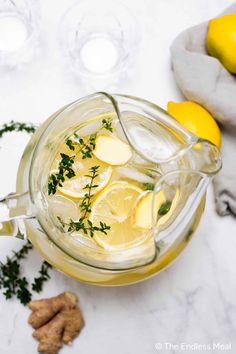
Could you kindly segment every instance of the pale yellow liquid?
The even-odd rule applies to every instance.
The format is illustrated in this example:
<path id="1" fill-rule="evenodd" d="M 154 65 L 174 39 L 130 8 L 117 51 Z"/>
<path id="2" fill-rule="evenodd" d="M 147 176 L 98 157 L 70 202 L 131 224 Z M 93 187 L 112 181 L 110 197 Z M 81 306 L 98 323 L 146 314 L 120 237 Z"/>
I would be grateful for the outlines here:
<path id="1" fill-rule="evenodd" d="M 182 251 L 188 243 L 198 224 L 204 209 L 205 200 L 202 200 L 202 202 L 199 206 L 187 230 L 186 230 L 178 237 L 174 243 L 166 247 L 165 252 L 158 257 L 156 259 L 152 264 L 137 268 L 124 271 L 101 270 L 82 263 L 71 257 L 64 251 L 56 246 L 48 237 L 45 233 L 44 234 L 33 220 L 25 220 L 28 237 L 36 248 L 42 255 L 47 260 L 58 269 L 70 276 L 78 280 L 99 285 L 122 285 L 137 282 L 149 277 L 159 272 L 167 267 Z M 17 192 L 23 192 L 25 189 L 25 184 L 26 178 L 24 173 L 27 173 L 28 164 L 33 147 L 37 141 L 36 137 L 33 137 L 31 145 L 26 150 L 22 159 L 18 174 L 17 187 Z M 136 181 L 126 177 L 115 171 L 113 172 L 112 181 L 123 180 L 131 182 L 144 189 L 142 183 Z M 144 173 L 148 170 L 146 164 L 142 166 Z M 59 152 L 62 146 L 59 146 L 58 151 Z M 56 164 L 56 157 L 55 155 L 54 163 Z M 52 168 L 56 166 L 52 164 Z M 79 200 L 75 203 L 79 204 Z"/>
<path id="2" fill-rule="evenodd" d="M 157 175 L 153 175 L 152 169 L 154 170 L 155 166 L 142 160 L 133 150 L 133 156 L 125 165 L 119 166 L 110 165 L 98 159 L 93 154 L 91 158 L 82 159 L 81 154 L 75 154 L 79 150 L 79 146 L 75 151 L 69 149 L 64 141 L 59 147 L 51 167 L 51 171 L 57 171 L 59 162 L 61 158 L 61 152 L 70 156 L 76 155 L 73 169 L 77 175 L 71 179 L 65 179 L 67 181 L 80 184 L 80 178 L 89 174 L 89 169 L 93 166 L 99 166 L 99 173 L 105 173 L 108 167 L 112 170 L 110 178 L 101 189 L 91 197 L 92 206 L 101 195 L 106 190 L 111 186 L 123 183 L 136 187 L 140 192 L 132 202 L 131 211 L 119 228 L 116 224 L 117 234 L 113 238 L 117 240 L 116 244 L 119 249 L 136 246 L 142 242 L 146 243 L 150 241 L 152 234 L 150 229 L 146 230 L 135 226 L 132 221 L 138 201 L 147 190 L 147 183 L 154 185 L 157 179 Z M 57 222 L 57 216 L 66 221 L 72 219 L 76 221 L 81 217 L 81 207 L 82 198 L 68 196 L 64 191 L 59 188 L 54 196 L 48 196 L 51 216 Z M 97 248 L 102 247 L 99 243 L 88 235 L 83 234 L 81 231 L 67 234 L 67 245 L 71 244 L 74 254 L 76 249 L 76 241 L 78 242 L 78 246 L 82 244 Z M 113 120 L 113 133 L 103 129 L 99 131 L 97 136 L 102 135 L 106 135 L 117 138 L 116 130 L 117 120 Z M 89 140 L 89 135 L 81 135 L 85 142 Z M 76 205 L 78 213 L 76 218 L 76 211 L 73 207 L 72 203 Z M 81 181 L 84 187 L 88 181 Z M 75 132 L 81 136 L 80 129 Z M 60 205 L 54 206 L 58 199 Z M 122 203 L 124 200 L 117 200 L 117 203 Z M 94 182 L 95 184 L 99 183 L 98 178 Z M 109 238 L 109 230 L 106 237 Z M 102 222 L 106 221 L 101 218 Z M 120 260 L 122 263 L 122 256 Z M 69 138 L 73 139 L 73 136 Z"/>

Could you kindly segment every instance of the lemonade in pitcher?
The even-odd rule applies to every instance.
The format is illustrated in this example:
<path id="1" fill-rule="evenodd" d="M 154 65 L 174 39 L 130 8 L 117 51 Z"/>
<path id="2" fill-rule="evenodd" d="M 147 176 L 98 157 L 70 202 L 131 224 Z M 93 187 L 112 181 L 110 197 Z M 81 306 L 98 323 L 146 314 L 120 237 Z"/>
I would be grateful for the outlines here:
<path id="1" fill-rule="evenodd" d="M 100 248 L 109 252 L 111 257 L 113 252 L 131 249 L 140 244 L 152 242 L 152 228 L 153 222 L 152 217 L 154 212 L 157 225 L 167 222 L 178 202 L 178 190 L 173 190 L 171 194 L 166 194 L 161 190 L 153 198 L 155 184 L 159 176 L 156 164 L 146 161 L 128 144 L 121 131 L 119 121 L 112 113 L 95 117 L 81 126 L 59 146 L 51 167 L 48 184 L 48 199 L 50 215 L 66 235 L 68 243 L 72 244 L 76 252 L 76 243 L 85 243 L 93 248 Z M 145 141 L 141 141 L 143 147 L 145 150 Z M 135 135 L 135 126 L 131 130 Z M 157 147 L 154 142 L 153 149 Z M 122 261 L 122 254 L 119 260 Z"/>
<path id="2" fill-rule="evenodd" d="M 178 256 L 188 243 L 197 226 L 203 211 L 206 190 L 212 178 L 221 169 L 221 159 L 218 149 L 208 141 L 198 137 L 188 131 L 158 106 L 142 99 L 123 95 L 112 95 L 103 92 L 94 94 L 78 100 L 61 109 L 49 118 L 36 132 L 26 147 L 18 170 L 16 192 L 1 199 L 0 204 L 7 213 L 0 217 L 1 226 L 0 234 L 4 235 L 9 234 L 23 238 L 27 237 L 48 262 L 68 275 L 82 281 L 100 285 L 123 285 L 142 280 L 162 270 Z"/>

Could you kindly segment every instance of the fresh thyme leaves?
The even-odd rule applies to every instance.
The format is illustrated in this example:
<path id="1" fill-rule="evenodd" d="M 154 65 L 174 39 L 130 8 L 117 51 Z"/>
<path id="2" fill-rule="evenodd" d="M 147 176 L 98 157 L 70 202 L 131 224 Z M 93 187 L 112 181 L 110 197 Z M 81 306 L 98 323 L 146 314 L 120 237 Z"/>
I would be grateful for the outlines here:
<path id="1" fill-rule="evenodd" d="M 92 222 L 89 219 L 85 220 L 84 220 L 80 218 L 79 221 L 77 221 L 69 220 L 71 221 L 67 224 L 64 223 L 64 225 L 68 226 L 68 232 L 81 231 L 82 231 L 86 234 L 90 234 L 88 235 L 93 238 L 95 231 L 101 232 L 107 235 L 107 231 L 110 230 L 111 227 L 100 221 L 99 226 L 94 226 Z"/>
<path id="2" fill-rule="evenodd" d="M 69 138 L 66 142 L 66 144 L 69 148 L 69 149 L 74 151 L 75 149 L 73 141 L 70 139 Z"/>
<path id="3" fill-rule="evenodd" d="M 75 173 L 73 169 L 74 158 L 67 155 L 63 153 L 61 153 L 61 159 L 59 165 L 59 171 L 60 179 L 62 174 L 63 176 L 63 182 L 64 180 L 64 175 L 69 178 L 71 178 L 75 176 Z"/>
<path id="4" fill-rule="evenodd" d="M 0 286 L 6 299 L 10 299 L 15 296 L 16 296 L 23 305 L 25 305 L 31 300 L 32 296 L 30 289 L 29 291 L 30 286 L 28 281 L 25 276 L 21 276 L 21 261 L 25 259 L 33 248 L 32 244 L 28 241 L 18 252 L 13 252 L 13 257 L 7 257 L 6 263 L 0 262 Z M 4 124 L 0 129 L 0 138 L 2 138 L 5 133 L 12 132 L 14 131 L 19 132 L 34 133 L 36 129 L 32 124 L 23 123 L 11 121 L 11 122 Z M 39 272 L 39 277 L 35 278 L 34 282 L 31 286 L 33 291 L 41 291 L 44 282 L 49 279 L 48 270 L 51 266 L 44 261 Z"/>
<path id="5" fill-rule="evenodd" d="M 55 194 L 58 186 L 62 186 L 62 184 L 65 180 L 65 176 L 69 178 L 75 177 L 75 173 L 73 169 L 74 157 L 70 157 L 70 156 L 63 153 L 61 153 L 61 159 L 58 166 L 58 172 L 55 173 L 50 175 L 48 183 L 48 194 Z"/>
<path id="6" fill-rule="evenodd" d="M 81 137 L 76 133 L 74 135 L 74 142 L 70 139 L 66 140 L 66 145 L 72 150 L 74 151 L 77 144 L 80 148 L 76 155 L 81 152 L 82 158 L 82 159 L 91 158 L 92 158 L 92 151 L 95 149 L 96 145 L 97 132 L 92 134 L 91 134 L 86 142 L 85 142 L 83 138 Z M 105 129 L 111 132 L 113 131 L 112 125 L 112 121 L 109 117 L 108 119 L 103 119 L 101 128 L 99 130 Z"/>
<path id="7" fill-rule="evenodd" d="M 171 207 L 172 203 L 172 201 L 167 200 L 166 202 L 162 204 L 158 211 L 158 213 L 161 217 L 162 216 L 168 213 Z"/>
<path id="8" fill-rule="evenodd" d="M 91 212 L 91 194 L 93 189 L 98 187 L 98 185 L 94 183 L 95 178 L 98 177 L 99 166 L 94 166 L 89 169 L 90 174 L 86 175 L 90 180 L 90 182 L 83 188 L 86 189 L 88 191 L 85 195 L 80 206 L 82 212 L 84 212 L 83 216 L 81 217 L 84 219 L 86 218 L 87 214 Z"/>
<path id="9" fill-rule="evenodd" d="M 22 132 L 24 131 L 28 133 L 34 133 L 36 129 L 33 125 L 29 123 L 25 123 L 10 121 L 9 123 L 5 123 L 0 129 L 0 138 L 2 138 L 5 133 L 16 131 L 17 132 Z"/>
<path id="10" fill-rule="evenodd" d="M 110 118 L 106 119 L 103 119 L 102 122 L 102 127 L 107 130 L 111 132 L 113 132 L 112 121 L 112 119 Z"/>
<path id="11" fill-rule="evenodd" d="M 32 293 L 29 289 L 30 285 L 26 277 L 21 277 L 21 272 L 20 261 L 26 258 L 30 250 L 34 249 L 32 245 L 29 241 L 17 252 L 13 252 L 12 258 L 8 257 L 5 263 L 0 262 L 0 289 L 4 289 L 3 295 L 7 298 L 5 299 L 10 299 L 15 296 L 19 299 L 22 304 L 25 305 L 30 301 L 32 297 Z M 48 269 L 52 267 L 45 261 L 44 261 L 39 272 L 39 277 L 35 278 L 31 286 L 32 290 L 36 292 L 40 292 L 42 290 L 44 282 L 48 280 L 50 277 L 48 273 Z"/>
<path id="12" fill-rule="evenodd" d="M 13 252 L 13 258 L 8 257 L 5 264 L 1 262 L 0 265 L 0 289 L 4 289 L 3 295 L 8 299 L 9 299 L 16 295 L 20 302 L 25 305 L 31 299 L 31 295 L 28 289 L 28 282 L 25 277 L 21 277 L 20 273 L 20 260 L 25 259 L 29 252 L 33 247 L 28 241 L 27 244 L 22 247 L 19 252 Z"/>
<path id="13" fill-rule="evenodd" d="M 38 293 L 42 291 L 44 282 L 45 282 L 50 279 L 50 276 L 48 272 L 49 269 L 53 267 L 48 263 L 45 261 L 44 261 L 41 266 L 41 268 L 39 271 L 39 276 L 36 278 L 34 278 L 34 281 L 31 286 L 33 291 L 37 292 Z"/>
<path id="14" fill-rule="evenodd" d="M 18 298 L 24 305 L 26 302 L 28 302 L 29 296 L 27 287 L 28 283 L 24 277 L 22 279 L 20 276 L 20 266 L 19 261 L 25 258 L 30 250 L 32 249 L 32 246 L 28 241 L 27 244 L 22 247 L 19 252 L 13 252 L 13 258 L 8 257 L 5 264 L 0 261 L 0 289 L 4 289 L 3 295 L 8 299 L 12 298 L 16 294 Z M 26 297 L 22 295 L 27 295 Z"/>
<path id="15" fill-rule="evenodd" d="M 63 228 L 67 227 L 67 231 L 70 232 L 78 231 L 82 231 L 86 234 L 88 234 L 93 237 L 95 231 L 101 232 L 107 235 L 107 231 L 110 230 L 110 226 L 106 225 L 106 223 L 100 221 L 98 226 L 93 225 L 92 221 L 87 217 L 91 212 L 91 208 L 92 200 L 91 202 L 93 188 L 94 189 L 98 187 L 98 185 L 94 183 L 97 176 L 99 176 L 99 166 L 94 166 L 89 169 L 89 174 L 85 176 L 90 179 L 89 183 L 84 187 L 87 191 L 84 196 L 80 205 L 80 210 L 81 208 L 82 215 L 78 221 L 75 221 L 71 219 L 69 223 L 64 222 L 60 217 L 57 217 Z"/>
<path id="16" fill-rule="evenodd" d="M 74 162 L 77 155 L 81 154 L 82 159 L 92 158 L 92 151 L 96 148 L 96 143 L 97 133 L 92 133 L 86 141 L 76 133 L 74 135 L 74 139 L 67 139 L 66 144 L 69 148 L 72 151 L 76 151 L 75 154 L 71 156 L 65 154 L 61 154 L 61 159 L 58 165 L 58 172 L 53 173 L 49 176 L 48 185 L 48 195 L 52 195 L 56 193 L 58 186 L 62 187 L 64 180 L 65 182 L 65 177 L 70 178 L 74 178 L 75 174 L 73 167 Z M 105 129 L 111 132 L 113 131 L 112 124 L 112 118 L 103 119 L 101 128 L 99 130 Z M 79 147 L 77 151 L 76 150 Z"/>
<path id="17" fill-rule="evenodd" d="M 33 249 L 33 248 L 32 244 L 28 241 L 18 252 L 13 251 L 13 255 L 14 254 L 13 258 L 18 261 L 24 259 L 25 259 L 29 252 L 29 251 Z"/>
<path id="18" fill-rule="evenodd" d="M 74 142 L 70 139 L 66 140 L 66 144 L 69 148 L 69 149 L 74 151 L 79 144 L 80 148 L 74 155 L 70 156 L 61 152 L 61 159 L 58 165 L 58 172 L 54 173 L 49 176 L 48 185 L 48 195 L 55 194 L 58 186 L 62 187 L 64 180 L 65 182 L 65 177 L 69 178 L 69 179 L 75 176 L 75 173 L 73 169 L 73 166 L 75 158 L 80 152 L 83 159 L 92 158 L 92 151 L 95 147 L 96 134 L 91 134 L 87 142 L 85 143 L 83 139 L 78 137 L 78 142 Z"/>
<path id="19" fill-rule="evenodd" d="M 94 133 L 90 135 L 87 141 L 84 141 L 84 139 L 78 136 L 79 135 L 75 133 L 74 136 L 74 141 L 70 139 L 69 138 L 66 142 L 66 144 L 69 148 L 69 149 L 74 151 L 76 147 L 79 147 L 79 149 L 74 156 L 75 157 L 80 153 L 81 153 L 82 159 L 88 158 L 92 158 L 92 152 L 95 148 L 96 145 L 95 145 L 97 134 L 98 133 Z"/>
<path id="20" fill-rule="evenodd" d="M 32 296 L 32 295 L 28 289 L 28 284 L 29 286 L 27 279 L 24 277 L 17 279 L 17 285 L 18 287 L 16 293 L 17 298 L 18 298 L 23 305 L 25 305 L 31 300 Z"/>
<path id="21" fill-rule="evenodd" d="M 80 152 L 82 156 L 82 159 L 91 158 L 92 158 L 92 151 L 95 149 L 96 145 L 96 141 L 97 133 L 92 133 L 94 134 L 91 134 L 87 142 L 83 144 L 84 146 L 80 149 L 79 153 Z"/>
<path id="22" fill-rule="evenodd" d="M 144 189 L 149 191 L 153 191 L 155 186 L 154 184 L 150 183 L 144 183 L 143 186 L 144 184 Z"/>

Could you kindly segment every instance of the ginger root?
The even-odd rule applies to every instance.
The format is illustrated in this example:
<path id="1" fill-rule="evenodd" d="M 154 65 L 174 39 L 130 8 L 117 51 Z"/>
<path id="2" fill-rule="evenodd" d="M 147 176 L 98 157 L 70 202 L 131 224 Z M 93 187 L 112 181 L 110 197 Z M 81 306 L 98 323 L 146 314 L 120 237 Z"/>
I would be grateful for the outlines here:
<path id="1" fill-rule="evenodd" d="M 33 337 L 39 341 L 38 352 L 45 354 L 57 354 L 63 344 L 71 344 L 74 338 L 77 336 L 84 325 L 84 320 L 80 309 L 77 303 L 78 299 L 72 292 L 65 292 L 57 296 L 48 299 L 36 300 L 29 302 L 28 307 L 33 311 L 29 317 L 28 321 L 35 330 L 33 333 Z"/>

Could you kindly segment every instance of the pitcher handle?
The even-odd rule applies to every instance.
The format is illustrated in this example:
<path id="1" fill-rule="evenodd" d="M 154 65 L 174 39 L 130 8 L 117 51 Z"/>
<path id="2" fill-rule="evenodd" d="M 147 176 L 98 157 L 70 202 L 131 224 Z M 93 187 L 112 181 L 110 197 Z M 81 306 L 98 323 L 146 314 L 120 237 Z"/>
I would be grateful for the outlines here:
<path id="1" fill-rule="evenodd" d="M 21 194 L 11 193 L 4 197 L 0 199 L 0 236 L 13 236 L 22 239 L 26 239 L 26 232 L 24 223 L 23 219 L 33 217 L 29 211 L 31 207 L 30 199 L 28 192 L 26 192 Z M 14 131 L 19 132 L 34 133 L 39 126 L 39 124 L 35 124 L 11 121 L 2 125 L 0 131 L 0 139 L 5 134 Z"/>
<path id="2" fill-rule="evenodd" d="M 24 223 L 24 219 L 27 219 L 35 217 L 33 215 L 28 191 L 24 193 L 20 194 L 15 193 L 11 193 L 4 197 L 0 199 L 0 236 L 11 236 L 16 237 L 22 239 L 26 239 L 26 231 Z"/>

